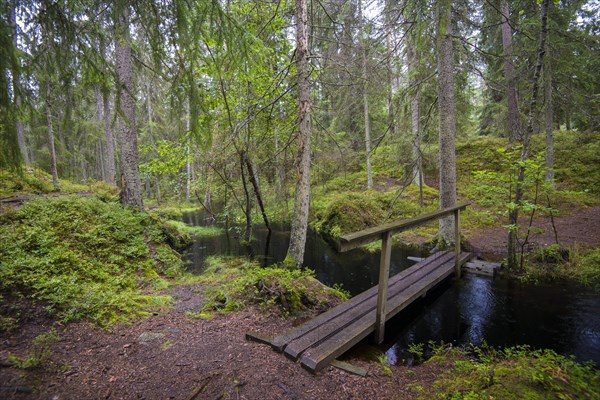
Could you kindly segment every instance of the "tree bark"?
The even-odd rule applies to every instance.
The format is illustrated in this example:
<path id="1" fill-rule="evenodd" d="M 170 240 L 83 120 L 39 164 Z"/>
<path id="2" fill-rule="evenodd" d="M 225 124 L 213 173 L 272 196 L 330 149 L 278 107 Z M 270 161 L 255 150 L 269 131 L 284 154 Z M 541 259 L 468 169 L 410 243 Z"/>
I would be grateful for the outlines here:
<path id="1" fill-rule="evenodd" d="M 456 203 L 456 169 L 455 136 L 456 135 L 453 68 L 454 62 L 452 34 L 453 35 L 451 1 L 447 0 L 438 0 L 437 48 L 438 56 L 438 95 L 439 139 L 440 189 L 439 196 L 441 208 L 453 207 Z M 454 242 L 454 217 L 450 216 L 439 220 L 439 235 L 444 244 L 450 244 Z"/>
<path id="2" fill-rule="evenodd" d="M 308 224 L 308 218 L 310 191 L 310 119 L 311 115 L 309 70 L 308 59 L 308 9 L 307 0 L 296 0 L 296 34 L 297 46 L 296 53 L 299 124 L 299 131 L 297 137 L 297 144 L 298 150 L 295 162 L 296 168 L 296 184 L 294 210 L 290 238 L 290 242 L 286 259 L 297 267 L 301 267 L 303 262 Z"/>
<path id="3" fill-rule="evenodd" d="M 388 84 L 387 102 L 388 110 L 388 129 L 392 137 L 394 137 L 396 131 L 393 99 L 394 93 L 392 63 L 393 52 L 392 47 L 392 35 L 391 16 L 390 18 L 392 2 L 390 0 L 386 0 L 385 4 L 385 8 L 386 40 L 386 69 Z"/>
<path id="4" fill-rule="evenodd" d="M 507 0 L 501 0 L 501 21 L 502 43 L 504 55 L 504 70 L 507 101 L 507 111 L 508 119 L 507 124 L 509 141 L 519 140 L 521 136 L 521 127 L 517 96 L 516 83 L 512 53 L 512 29 L 509 22 L 509 8 Z"/>
<path id="5" fill-rule="evenodd" d="M 105 157 L 106 181 L 113 186 L 116 182 L 116 169 L 115 160 L 114 137 L 112 129 L 112 124 L 110 98 L 109 90 L 104 90 L 102 95 L 103 97 L 103 109 L 104 126 L 106 143 L 104 159 Z"/>
<path id="6" fill-rule="evenodd" d="M 119 114 L 121 118 L 120 155 L 122 180 L 121 195 L 120 194 L 122 204 L 143 210 L 142 192 L 138 165 L 139 161 L 137 141 L 136 108 L 133 65 L 129 29 L 129 10 L 126 2 L 117 2 L 116 37 L 115 44 L 117 67 L 117 81 L 119 100 Z"/>
<path id="7" fill-rule="evenodd" d="M 18 61 L 18 65 L 13 65 L 11 71 L 13 83 L 13 92 L 15 104 L 17 112 L 16 119 L 16 128 L 18 147 L 26 166 L 30 165 L 29 157 L 26 144 L 23 122 L 22 121 L 22 87 L 20 77 L 20 57 L 17 57 Z M 12 34 L 13 43 L 15 50 L 18 49 L 18 35 L 16 19 L 17 4 L 17 0 L 13 0 L 10 5 L 9 12 L 9 23 Z"/>
<path id="8" fill-rule="evenodd" d="M 411 167 L 412 171 L 411 184 L 422 187 L 422 165 L 421 142 L 421 131 L 420 120 L 421 116 L 420 107 L 421 98 L 420 89 L 417 84 L 418 78 L 419 54 L 415 43 L 410 43 L 408 50 L 408 69 L 410 80 L 411 93 L 410 97 L 411 117 L 412 145 L 412 162 Z"/>
<path id="9" fill-rule="evenodd" d="M 547 56 L 544 64 L 545 86 L 545 119 L 546 141 L 546 173 L 545 178 L 547 183 L 553 184 L 554 178 L 554 148 L 553 125 L 554 114 L 553 110 L 552 87 L 552 75 L 551 62 Z"/>
<path id="10" fill-rule="evenodd" d="M 51 85 L 50 81 L 46 81 L 45 105 L 45 109 L 47 124 L 47 134 L 49 151 L 51 167 L 51 172 L 53 179 L 53 185 L 55 191 L 60 191 L 59 181 L 57 169 L 57 164 L 54 139 L 53 125 L 52 118 L 51 93 Z"/>
<path id="11" fill-rule="evenodd" d="M 242 151 L 240 154 L 240 168 L 242 181 L 245 197 L 245 209 L 244 211 L 246 219 L 246 226 L 244 240 L 245 238 L 246 243 L 250 243 L 252 236 L 252 203 L 250 193 L 247 186 L 247 180 L 245 175 L 245 171 L 246 153 Z"/>
<path id="12" fill-rule="evenodd" d="M 365 143 L 366 161 L 367 183 L 367 188 L 371 189 L 373 186 L 371 160 L 371 139 L 368 98 L 367 87 L 367 48 L 364 36 L 364 27 L 362 15 L 362 2 L 359 0 L 358 4 L 359 32 L 359 38 L 361 51 L 362 55 L 361 59 L 362 65 L 362 82 L 363 102 L 364 124 Z"/>
<path id="13" fill-rule="evenodd" d="M 262 198 L 259 184 L 251 162 L 248 156 L 244 152 L 245 160 L 249 176 L 249 179 L 253 187 L 256 199 L 260 209 L 265 225 L 269 232 L 271 232 L 271 229 Z"/>
<path id="14" fill-rule="evenodd" d="M 529 108 L 527 123 L 527 127 L 524 133 L 521 156 L 521 161 L 519 164 L 515 192 L 514 206 L 509 212 L 509 221 L 508 250 L 507 260 L 508 268 L 514 268 L 518 266 L 517 257 L 518 219 L 519 212 L 524 194 L 525 166 L 529 156 L 530 145 L 530 141 L 534 128 L 534 119 L 537 109 L 537 102 L 539 87 L 539 80 L 546 48 L 545 44 L 547 32 L 547 13 L 549 0 L 543 0 L 541 7 L 541 24 L 539 44 L 539 49 L 537 55 L 537 59 L 532 80 L 531 97 Z"/>

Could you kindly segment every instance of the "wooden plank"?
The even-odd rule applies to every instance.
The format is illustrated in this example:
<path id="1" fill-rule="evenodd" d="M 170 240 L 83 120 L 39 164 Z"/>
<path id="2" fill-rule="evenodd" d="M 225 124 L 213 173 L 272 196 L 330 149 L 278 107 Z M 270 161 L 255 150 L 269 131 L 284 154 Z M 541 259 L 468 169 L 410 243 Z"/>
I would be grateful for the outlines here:
<path id="1" fill-rule="evenodd" d="M 377 306 L 376 319 L 376 323 L 375 327 L 376 331 L 375 339 L 375 343 L 379 344 L 383 342 L 385 329 L 387 296 L 391 253 L 392 235 L 389 231 L 383 234 L 379 273 Z"/>
<path id="2" fill-rule="evenodd" d="M 339 242 L 337 248 L 338 251 L 343 252 L 350 250 L 380 239 L 382 234 L 386 232 L 397 233 L 412 228 L 417 227 L 431 221 L 453 213 L 458 210 L 464 210 L 470 203 L 463 203 L 458 205 L 433 212 L 409 219 L 397 221 L 390 223 L 369 228 L 339 237 Z"/>
<path id="3" fill-rule="evenodd" d="M 367 375 L 367 371 L 365 369 L 358 367 L 346 362 L 335 359 L 333 360 L 332 360 L 330 364 L 335 367 L 339 369 L 341 369 L 345 371 L 359 376 L 364 377 Z"/>
<path id="4" fill-rule="evenodd" d="M 327 341 L 316 347 L 310 349 L 302 355 L 301 364 L 302 366 L 312 372 L 317 372 L 327 365 L 333 359 L 343 354 L 367 336 L 374 331 L 375 308 L 371 312 L 365 315 L 349 327 L 339 332 Z"/>
<path id="5" fill-rule="evenodd" d="M 359 304 L 369 299 L 374 298 L 378 291 L 378 286 L 374 286 L 366 291 L 365 291 L 336 307 L 327 311 L 299 326 L 279 336 L 275 337 L 272 341 L 272 346 L 275 351 L 282 352 L 289 343 L 311 333 L 320 340 L 325 338 L 326 332 L 320 332 L 318 331 L 322 325 L 326 324 L 331 320 L 339 316 L 357 308 Z M 390 279 L 390 286 L 395 285 L 401 280 L 416 272 L 418 269 L 430 266 L 437 261 L 439 256 L 444 256 L 445 253 L 439 253 L 429 257 L 422 262 L 414 265 L 396 275 Z M 287 355 L 295 359 L 294 352 L 291 352 Z M 327 332 L 331 333 L 329 328 Z"/>
<path id="6" fill-rule="evenodd" d="M 395 296 L 390 298 L 388 306 L 389 311 L 388 316 L 388 320 L 419 298 L 423 296 L 432 288 L 450 276 L 451 276 L 454 271 L 455 262 L 453 259 L 442 264 L 436 269 L 435 274 L 430 274 L 427 278 L 421 280 L 403 292 L 402 292 L 400 296 Z M 471 253 L 462 252 L 459 260 L 461 266 L 472 257 Z"/>
<path id="7" fill-rule="evenodd" d="M 347 328 L 357 320 L 376 309 L 376 297 L 374 292 L 369 299 L 345 313 L 337 316 L 328 321 L 317 328 L 296 339 L 289 342 L 285 347 L 285 354 L 292 359 L 295 360 L 307 349 L 327 340 L 338 332 Z M 402 292 L 407 287 L 414 285 L 417 281 L 433 271 L 442 263 L 452 262 L 453 256 L 449 251 L 429 257 L 419 268 L 414 266 L 395 275 L 390 282 L 388 291 L 390 297 Z M 372 325 L 375 323 L 375 314 L 373 314 Z"/>
<path id="8" fill-rule="evenodd" d="M 375 311 L 374 309 L 343 330 L 339 331 L 325 341 L 314 347 L 307 350 L 302 357 L 301 361 L 301 365 L 312 372 L 317 372 L 325 366 L 333 359 L 340 356 L 369 334 L 375 330 L 374 322 L 375 316 Z M 390 318 L 406 307 L 420 297 L 435 285 L 439 283 L 452 274 L 454 267 L 454 260 L 450 259 L 445 261 L 440 268 L 426 275 L 416 283 L 407 287 L 404 291 L 399 292 L 390 298 L 389 311 L 387 318 Z M 468 253 L 461 253 L 461 260 L 466 260 L 472 256 Z"/>
<path id="9" fill-rule="evenodd" d="M 461 252 L 460 223 L 460 211 L 456 210 L 454 213 L 454 223 L 455 245 L 455 275 L 459 280 L 461 276 L 461 269 L 460 256 Z"/>
<path id="10" fill-rule="evenodd" d="M 248 331 L 245 336 L 245 340 L 257 342 L 263 344 L 271 345 L 272 341 L 272 338 L 268 337 L 257 332 L 252 331 Z"/>

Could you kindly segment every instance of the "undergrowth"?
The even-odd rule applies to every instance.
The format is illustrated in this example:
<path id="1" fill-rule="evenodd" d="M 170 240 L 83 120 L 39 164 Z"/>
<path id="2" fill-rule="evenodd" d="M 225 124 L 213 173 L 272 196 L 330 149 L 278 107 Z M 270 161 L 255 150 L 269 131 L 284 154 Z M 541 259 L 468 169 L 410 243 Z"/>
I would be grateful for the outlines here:
<path id="1" fill-rule="evenodd" d="M 449 346 L 437 346 L 433 351 L 433 356 L 426 362 L 446 365 L 445 370 L 428 389 L 419 388 L 419 398 L 424 399 L 560 399 L 600 399 L 600 372 L 590 363 L 576 363 L 574 359 L 560 355 L 551 350 L 534 350 L 526 346 L 517 346 L 498 350 L 485 346 L 460 349 Z"/>
<path id="2" fill-rule="evenodd" d="M 550 245 L 530 253 L 521 279 L 525 281 L 563 280 L 568 281 L 574 281 L 589 286 L 600 288 L 600 248 L 590 249 L 577 246 L 573 246 L 565 248 L 557 245 Z"/>
<path id="3" fill-rule="evenodd" d="M 204 293 L 205 299 L 202 309 L 195 315 L 201 317 L 209 317 L 215 312 L 225 313 L 243 308 L 248 305 L 258 305 L 268 308 L 277 307 L 283 315 L 293 315 L 309 309 L 325 310 L 341 300 L 347 299 L 348 295 L 338 288 L 328 288 L 318 281 L 311 270 L 288 269 L 275 266 L 263 268 L 253 261 L 242 258 L 210 257 L 205 261 L 205 270 L 201 275 L 195 278 L 196 282 L 204 283 L 208 286 Z"/>
<path id="4" fill-rule="evenodd" d="M 177 229 L 178 231 L 186 233 L 190 235 L 203 237 L 218 236 L 224 233 L 224 228 L 216 226 L 191 226 L 182 221 L 172 220 L 168 220 L 164 223 Z"/>
<path id="5" fill-rule="evenodd" d="M 25 168 L 21 174 L 4 169 L 0 169 L 0 197 L 11 195 L 24 194 L 45 194 L 55 192 L 51 175 L 41 170 L 34 168 Z M 89 190 L 88 186 L 73 183 L 65 179 L 60 179 L 60 185 L 61 191 L 70 193 L 75 192 L 80 192 Z"/>
<path id="6" fill-rule="evenodd" d="M 19 209 L 10 211 L 0 216 L 0 292 L 12 296 L 23 296 L 44 302 L 48 313 L 57 316 L 62 322 L 88 318 L 97 324 L 104 326 L 165 307 L 170 303 L 170 297 L 158 295 L 154 292 L 169 286 L 168 280 L 180 276 L 182 269 L 182 262 L 178 254 L 165 244 L 169 235 L 154 219 L 145 214 L 137 213 L 113 203 L 106 203 L 94 198 L 81 198 L 73 195 L 54 198 L 37 199 L 25 203 Z"/>

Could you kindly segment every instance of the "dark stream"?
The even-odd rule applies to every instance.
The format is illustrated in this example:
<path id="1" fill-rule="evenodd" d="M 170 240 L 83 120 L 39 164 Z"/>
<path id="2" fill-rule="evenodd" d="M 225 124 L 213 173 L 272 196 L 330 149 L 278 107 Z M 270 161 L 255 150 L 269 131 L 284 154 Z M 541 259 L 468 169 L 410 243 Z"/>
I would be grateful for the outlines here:
<path id="1" fill-rule="evenodd" d="M 498 348 L 522 344 L 526 344 L 536 348 L 550 348 L 562 354 L 574 355 L 579 362 L 591 360 L 600 366 L 600 293 L 591 289 L 565 283 L 543 284 L 525 284 L 510 280 L 464 274 L 460 281 L 450 281 L 442 284 L 388 322 L 384 346 L 390 363 L 402 363 L 408 356 L 406 350 L 409 344 L 433 341 L 457 344 L 486 344 Z M 375 285 L 378 278 L 379 254 L 355 250 L 345 253 L 338 253 L 326 242 L 312 231 L 308 234 L 304 264 L 315 271 L 318 279 L 328 286 L 339 284 L 353 296 Z M 239 240 L 240 234 L 235 228 L 220 236 L 197 238 L 186 255 L 191 262 L 190 270 L 201 271 L 204 258 L 211 255 L 251 255 L 265 265 L 284 260 L 289 240 L 289 226 L 275 226 L 269 239 L 265 228 L 257 226 L 254 231 L 255 240 L 250 247 L 241 246 Z M 406 256 L 426 256 L 420 249 L 393 249 L 391 267 L 391 276 L 413 264 Z M 203 225 L 202 215 L 197 214 L 184 215 L 185 222 L 191 225 Z"/>

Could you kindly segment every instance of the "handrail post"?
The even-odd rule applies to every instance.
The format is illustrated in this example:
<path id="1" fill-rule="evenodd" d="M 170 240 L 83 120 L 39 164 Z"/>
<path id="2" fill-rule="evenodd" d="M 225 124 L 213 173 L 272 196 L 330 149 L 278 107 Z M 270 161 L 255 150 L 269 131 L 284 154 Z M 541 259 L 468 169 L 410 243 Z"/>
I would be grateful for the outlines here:
<path id="1" fill-rule="evenodd" d="M 455 245 L 455 274 L 457 279 L 460 279 L 461 275 L 460 254 L 461 250 L 461 246 L 460 239 L 461 241 L 460 232 L 460 211 L 458 208 L 454 213 L 454 229 L 455 239 L 454 237 Z"/>
<path id="2" fill-rule="evenodd" d="M 382 233 L 382 242 L 380 263 L 378 287 L 378 297 L 375 330 L 375 341 L 377 345 L 383 343 L 386 318 L 386 313 L 387 295 L 389 275 L 391 255 L 392 237 L 392 232 L 388 231 Z"/>

